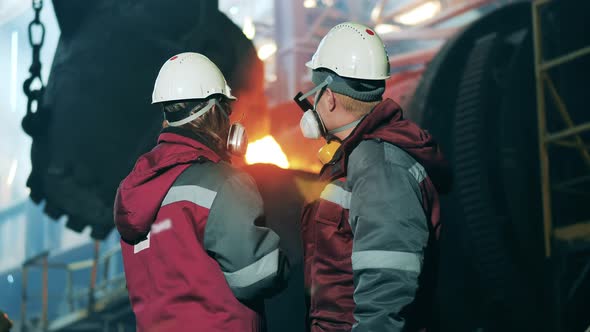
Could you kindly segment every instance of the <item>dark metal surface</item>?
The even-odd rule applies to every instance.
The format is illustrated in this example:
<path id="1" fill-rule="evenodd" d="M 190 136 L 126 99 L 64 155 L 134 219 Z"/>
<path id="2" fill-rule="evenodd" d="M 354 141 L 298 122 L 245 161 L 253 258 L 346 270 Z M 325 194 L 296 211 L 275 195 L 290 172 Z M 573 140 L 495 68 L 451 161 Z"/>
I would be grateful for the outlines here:
<path id="1" fill-rule="evenodd" d="M 36 202 L 46 201 L 45 212 L 55 219 L 67 214 L 69 228 L 80 232 L 86 226 L 92 226 L 92 238 L 103 239 L 113 228 L 112 207 L 117 186 L 132 167 L 138 156 L 154 147 L 162 122 L 162 116 L 158 106 L 151 105 L 151 92 L 159 69 L 166 59 L 175 54 L 188 51 L 204 53 L 220 67 L 238 99 L 234 106 L 235 117 L 249 113 L 243 122 L 252 137 L 264 129 L 267 111 L 263 83 L 263 66 L 251 41 L 247 39 L 236 25 L 217 9 L 217 1 L 186 1 L 164 2 L 157 0 L 133 1 L 101 0 L 81 5 L 77 0 L 54 0 L 54 8 L 62 31 L 44 96 L 38 112 L 26 116 L 22 124 L 33 138 L 31 154 L 32 170 L 27 184 L 31 190 L 31 198 Z M 32 74 L 36 74 L 41 65 L 33 63 Z M 31 92 L 33 98 L 40 97 L 40 92 Z"/>

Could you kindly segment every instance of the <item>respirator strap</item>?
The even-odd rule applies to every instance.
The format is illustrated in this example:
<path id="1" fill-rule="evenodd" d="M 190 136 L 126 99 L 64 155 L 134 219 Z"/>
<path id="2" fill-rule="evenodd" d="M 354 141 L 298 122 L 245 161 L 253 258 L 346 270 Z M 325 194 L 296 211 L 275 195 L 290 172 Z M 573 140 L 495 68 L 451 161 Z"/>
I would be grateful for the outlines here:
<path id="1" fill-rule="evenodd" d="M 181 120 L 167 123 L 171 126 L 176 127 L 181 126 L 190 122 L 205 114 L 207 112 L 212 109 L 213 106 L 217 104 L 219 106 L 216 99 L 213 98 L 208 101 L 207 105 L 197 112 Z"/>
<path id="2" fill-rule="evenodd" d="M 325 87 L 327 87 L 331 82 L 332 84 L 333 80 L 332 76 L 327 76 L 325 80 L 320 84 L 315 87 L 306 93 L 300 96 L 298 99 L 301 101 L 316 93 L 318 91 L 319 91 Z"/>
<path id="3" fill-rule="evenodd" d="M 357 120 L 343 126 L 327 131 L 329 132 L 327 133 L 332 135 L 349 129 L 354 127 L 359 124 L 362 120 L 362 118 L 358 120 Z"/>

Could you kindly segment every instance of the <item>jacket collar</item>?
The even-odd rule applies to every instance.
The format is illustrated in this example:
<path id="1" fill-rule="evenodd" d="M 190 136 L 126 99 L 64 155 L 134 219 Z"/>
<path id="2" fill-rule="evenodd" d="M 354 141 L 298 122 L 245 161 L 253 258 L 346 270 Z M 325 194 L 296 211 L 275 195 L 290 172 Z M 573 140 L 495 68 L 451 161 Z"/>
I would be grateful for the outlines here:
<path id="1" fill-rule="evenodd" d="M 200 135 L 190 130 L 179 127 L 168 127 L 163 129 L 158 138 L 158 144 L 163 143 L 179 144 L 191 147 L 200 150 L 205 150 L 207 155 L 212 154 L 216 157 L 212 158 L 216 161 L 221 159 L 225 160 L 229 159 L 225 151 L 220 151 L 211 144 L 209 139 L 203 135 Z"/>
<path id="2" fill-rule="evenodd" d="M 345 177 L 348 159 L 350 154 L 362 140 L 368 139 L 366 136 L 371 134 L 381 127 L 393 121 L 402 120 L 403 118 L 401 107 L 391 99 L 387 99 L 380 103 L 367 115 L 364 118 L 351 133 L 342 143 L 341 147 L 337 151 L 331 161 L 323 167 L 320 173 L 321 179 L 330 181 L 341 177 Z"/>

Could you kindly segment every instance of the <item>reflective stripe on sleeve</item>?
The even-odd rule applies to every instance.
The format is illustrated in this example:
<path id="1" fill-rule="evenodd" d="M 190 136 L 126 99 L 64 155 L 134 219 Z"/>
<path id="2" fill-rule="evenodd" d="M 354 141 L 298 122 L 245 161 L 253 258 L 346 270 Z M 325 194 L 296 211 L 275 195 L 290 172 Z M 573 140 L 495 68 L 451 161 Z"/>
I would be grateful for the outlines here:
<path id="1" fill-rule="evenodd" d="M 369 250 L 365 251 L 353 252 L 352 257 L 352 262 L 353 270 L 372 269 L 393 269 L 420 273 L 422 262 L 422 255 L 415 253 L 396 251 Z"/>
<path id="2" fill-rule="evenodd" d="M 255 262 L 237 271 L 229 273 L 224 273 L 226 280 L 231 288 L 243 288 L 254 284 L 278 272 L 279 250 L 275 248 L 275 250 L 264 256 Z"/>

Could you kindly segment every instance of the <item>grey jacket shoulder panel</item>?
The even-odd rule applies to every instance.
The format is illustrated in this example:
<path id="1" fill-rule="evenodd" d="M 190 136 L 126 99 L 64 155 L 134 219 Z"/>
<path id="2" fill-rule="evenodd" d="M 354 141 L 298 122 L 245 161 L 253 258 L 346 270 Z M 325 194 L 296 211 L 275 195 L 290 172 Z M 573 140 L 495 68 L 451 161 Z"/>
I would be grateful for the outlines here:
<path id="1" fill-rule="evenodd" d="M 243 173 L 243 172 L 233 167 L 229 164 L 225 162 L 213 163 L 215 162 L 206 161 L 202 163 L 196 163 L 187 168 L 176 180 L 172 186 L 193 185 L 198 185 L 211 190 L 216 191 L 230 177 L 238 173 Z"/>
<path id="2" fill-rule="evenodd" d="M 364 140 L 351 153 L 348 161 L 347 178 L 347 187 L 351 188 L 358 179 L 363 177 L 364 172 L 373 169 L 372 173 L 379 172 L 374 168 L 384 170 L 381 175 L 384 179 L 391 171 L 405 169 L 416 180 L 411 182 L 411 186 L 421 201 L 422 199 L 419 185 L 426 175 L 424 168 L 418 162 L 402 149 L 397 146 L 387 142 L 371 140 Z"/>
<path id="3" fill-rule="evenodd" d="M 387 142 L 372 140 L 364 140 L 351 152 L 348 162 L 348 180 L 352 171 L 353 175 L 355 170 L 369 167 L 371 165 L 384 165 L 385 163 L 394 164 L 406 169 L 411 169 L 418 162 L 401 148 L 393 144 Z"/>
<path id="4" fill-rule="evenodd" d="M 198 189 L 198 195 L 207 196 L 205 207 L 210 209 L 205 228 L 203 244 L 208 254 L 217 261 L 234 295 L 241 300 L 252 300 L 260 297 L 284 281 L 288 272 L 288 264 L 284 256 L 279 250 L 279 236 L 268 228 L 260 226 L 264 221 L 263 201 L 258 191 L 256 184 L 250 175 L 224 162 L 217 163 L 207 162 L 191 165 L 174 183 L 173 188 L 193 188 L 191 195 Z"/>

